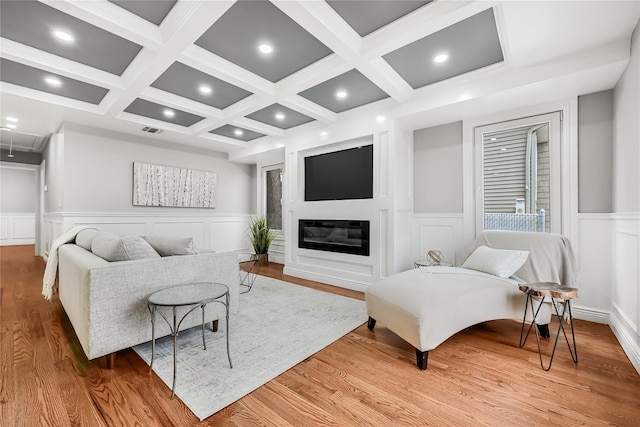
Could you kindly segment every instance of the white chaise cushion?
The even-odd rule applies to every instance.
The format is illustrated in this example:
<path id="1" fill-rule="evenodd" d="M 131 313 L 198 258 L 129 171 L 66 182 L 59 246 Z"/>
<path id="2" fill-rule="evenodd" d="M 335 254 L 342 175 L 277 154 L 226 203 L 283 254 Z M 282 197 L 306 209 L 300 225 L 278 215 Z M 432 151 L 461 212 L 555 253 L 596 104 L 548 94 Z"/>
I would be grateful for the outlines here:
<path id="1" fill-rule="evenodd" d="M 494 275 L 498 277 L 505 278 L 510 277 L 522 267 L 527 260 L 530 252 L 526 251 L 501 249 L 495 249 L 485 246 L 479 246 L 464 262 L 461 267 L 464 268 L 483 272 Z"/>

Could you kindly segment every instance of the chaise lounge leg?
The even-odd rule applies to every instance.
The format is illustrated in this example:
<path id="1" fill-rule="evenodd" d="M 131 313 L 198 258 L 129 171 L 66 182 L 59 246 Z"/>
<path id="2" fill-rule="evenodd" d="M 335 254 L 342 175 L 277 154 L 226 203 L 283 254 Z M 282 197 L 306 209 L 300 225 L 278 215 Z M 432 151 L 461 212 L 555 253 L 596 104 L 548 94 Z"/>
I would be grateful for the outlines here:
<path id="1" fill-rule="evenodd" d="M 115 365 L 116 352 L 113 352 L 105 356 L 106 360 L 106 368 L 109 370 L 113 369 Z"/>
<path id="2" fill-rule="evenodd" d="M 543 325 L 537 325 L 539 333 L 542 338 L 550 338 L 550 336 L 549 325 L 547 324 Z"/>
<path id="3" fill-rule="evenodd" d="M 426 370 L 427 368 L 428 355 L 428 351 L 421 351 L 418 349 L 416 349 L 416 361 L 417 367 L 421 370 Z"/>
<path id="4" fill-rule="evenodd" d="M 369 330 L 373 330 L 375 326 L 376 322 L 376 320 L 369 316 L 368 320 L 367 327 Z"/>

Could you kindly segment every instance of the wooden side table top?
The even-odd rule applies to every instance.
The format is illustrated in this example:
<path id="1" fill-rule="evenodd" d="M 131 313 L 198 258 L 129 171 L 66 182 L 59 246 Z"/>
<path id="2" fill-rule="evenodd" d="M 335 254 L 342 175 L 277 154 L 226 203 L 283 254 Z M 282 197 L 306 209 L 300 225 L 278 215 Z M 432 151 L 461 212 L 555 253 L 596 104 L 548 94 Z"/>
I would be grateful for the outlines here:
<path id="1" fill-rule="evenodd" d="M 534 296 L 555 298 L 567 300 L 577 298 L 579 289 L 551 282 L 539 282 L 537 283 L 519 284 L 518 286 L 521 291 L 528 293 Z"/>

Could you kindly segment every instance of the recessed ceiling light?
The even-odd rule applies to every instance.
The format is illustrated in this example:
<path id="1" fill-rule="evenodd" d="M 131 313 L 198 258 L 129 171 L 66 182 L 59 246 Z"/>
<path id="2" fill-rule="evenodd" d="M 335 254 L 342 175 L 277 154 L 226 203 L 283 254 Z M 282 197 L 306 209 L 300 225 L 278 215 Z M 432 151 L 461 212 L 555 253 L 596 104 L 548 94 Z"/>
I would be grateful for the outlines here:
<path id="1" fill-rule="evenodd" d="M 437 63 L 441 63 L 447 61 L 448 57 L 448 55 L 443 53 L 444 54 L 439 54 L 434 57 L 433 60 L 433 61 Z"/>
<path id="2" fill-rule="evenodd" d="M 501 151 L 507 151 L 507 148 L 501 148 Z"/>
<path id="3" fill-rule="evenodd" d="M 271 45 L 264 43 L 262 44 L 260 44 L 258 48 L 261 53 L 265 54 L 269 54 L 273 52 L 273 48 Z"/>
<path id="4" fill-rule="evenodd" d="M 11 129 L 16 129 L 17 126 L 13 124 L 9 124 L 5 127 L 7 127 Z"/>
<path id="5" fill-rule="evenodd" d="M 496 141 L 498 139 L 494 137 L 493 137 L 489 139 L 492 141 Z"/>
<path id="6" fill-rule="evenodd" d="M 286 116 L 282 113 L 280 112 L 275 114 L 275 118 L 278 120 L 284 120 Z"/>
<path id="7" fill-rule="evenodd" d="M 70 33 L 64 30 L 59 29 L 55 29 L 52 33 L 56 38 L 62 41 L 67 42 L 69 43 L 74 41 L 75 37 Z"/>
<path id="8" fill-rule="evenodd" d="M 173 110 L 169 109 L 165 109 L 163 112 L 164 116 L 171 118 L 175 116 L 175 112 Z"/>
<path id="9" fill-rule="evenodd" d="M 5 118 L 7 119 L 6 120 L 10 122 L 18 122 L 18 119 L 14 117 L 9 116 Z"/>
<path id="10" fill-rule="evenodd" d="M 243 131 L 240 129 L 236 129 L 235 128 L 234 133 L 237 136 L 241 136 L 243 135 Z"/>
<path id="11" fill-rule="evenodd" d="M 62 85 L 62 82 L 58 79 L 54 77 L 49 76 L 44 79 L 46 83 L 52 86 L 58 87 Z"/>
<path id="12" fill-rule="evenodd" d="M 328 135 L 328 132 L 326 131 L 324 131 L 320 133 L 321 137 L 322 135 L 323 137 Z"/>
<path id="13" fill-rule="evenodd" d="M 386 117 L 381 115 L 380 115 L 376 117 L 376 120 L 378 124 L 382 124 L 383 123 L 386 121 Z"/>
<path id="14" fill-rule="evenodd" d="M 212 93 L 212 89 L 210 86 L 206 85 L 200 85 L 198 89 L 200 93 L 205 94 L 203 95 L 208 95 Z"/>
<path id="15" fill-rule="evenodd" d="M 347 97 L 348 93 L 344 90 L 340 90 L 336 92 L 336 97 L 340 99 L 343 99 Z"/>

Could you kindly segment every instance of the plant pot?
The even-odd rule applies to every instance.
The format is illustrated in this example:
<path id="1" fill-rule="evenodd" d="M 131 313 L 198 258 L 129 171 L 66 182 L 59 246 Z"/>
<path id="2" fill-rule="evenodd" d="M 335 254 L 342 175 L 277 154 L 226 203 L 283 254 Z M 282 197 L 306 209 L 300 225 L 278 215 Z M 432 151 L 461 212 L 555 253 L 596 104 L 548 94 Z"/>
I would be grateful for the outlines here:
<path id="1" fill-rule="evenodd" d="M 264 254 L 255 254 L 255 258 L 259 261 L 256 263 L 260 266 L 264 266 L 268 265 L 268 253 Z"/>

